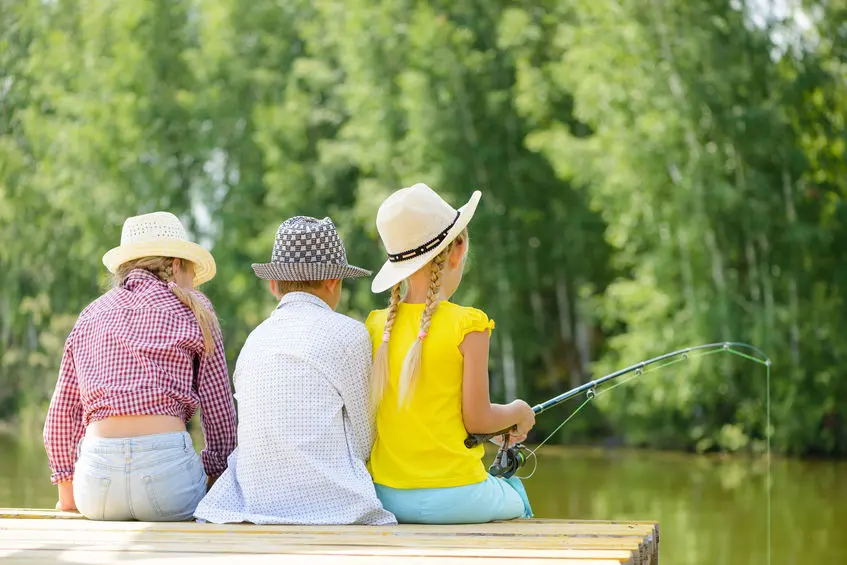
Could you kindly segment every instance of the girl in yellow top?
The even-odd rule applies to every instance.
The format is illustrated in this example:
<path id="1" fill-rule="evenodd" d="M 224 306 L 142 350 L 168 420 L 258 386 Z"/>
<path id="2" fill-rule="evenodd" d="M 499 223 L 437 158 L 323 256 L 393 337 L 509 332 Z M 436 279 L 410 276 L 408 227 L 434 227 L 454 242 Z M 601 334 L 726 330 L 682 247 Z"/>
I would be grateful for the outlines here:
<path id="1" fill-rule="evenodd" d="M 395 514 L 399 522 L 443 524 L 456 523 L 476 523 L 532 516 L 530 506 L 519 478 L 497 479 L 488 474 L 483 464 L 483 446 L 467 449 L 463 443 L 468 433 L 490 433 L 516 426 L 515 442 L 523 439 L 534 424 L 534 414 L 528 404 L 519 399 L 507 405 L 492 404 L 489 399 L 488 368 L 489 336 L 495 325 L 482 311 L 449 303 L 461 280 L 469 243 L 466 227 L 474 213 L 481 195 L 477 190 L 467 205 L 455 210 L 424 183 L 397 191 L 382 203 L 377 216 L 378 229 L 389 259 L 373 281 L 372 290 L 378 293 L 392 288 L 389 308 L 372 312 L 366 322 L 374 347 L 374 370 L 371 385 L 372 400 L 377 409 L 377 434 L 369 464 L 378 495 L 386 509 Z M 406 294 L 401 298 L 401 282 L 406 281 Z"/>

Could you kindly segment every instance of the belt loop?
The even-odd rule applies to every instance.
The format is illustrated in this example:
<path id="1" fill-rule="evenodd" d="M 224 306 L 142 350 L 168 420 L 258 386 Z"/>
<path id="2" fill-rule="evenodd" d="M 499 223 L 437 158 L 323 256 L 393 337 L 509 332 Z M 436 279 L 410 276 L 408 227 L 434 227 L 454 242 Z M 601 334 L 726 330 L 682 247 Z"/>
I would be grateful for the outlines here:
<path id="1" fill-rule="evenodd" d="M 183 447 L 184 451 L 187 451 L 188 448 L 186 436 L 188 435 L 187 432 L 183 432 L 182 436 L 183 442 Z"/>

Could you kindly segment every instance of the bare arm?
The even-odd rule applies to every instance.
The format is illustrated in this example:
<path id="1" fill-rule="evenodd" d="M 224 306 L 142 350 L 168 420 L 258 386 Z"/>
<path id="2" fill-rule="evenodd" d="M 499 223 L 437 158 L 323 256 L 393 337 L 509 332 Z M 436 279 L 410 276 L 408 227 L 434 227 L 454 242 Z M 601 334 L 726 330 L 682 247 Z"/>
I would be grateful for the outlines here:
<path id="1" fill-rule="evenodd" d="M 465 427 L 469 433 L 482 434 L 494 433 L 517 425 L 517 435 L 525 435 L 534 424 L 534 414 L 529 406 L 523 400 L 516 400 L 508 405 L 494 404 L 490 402 L 488 369 L 489 341 L 488 332 L 472 332 L 467 334 L 459 348 L 464 357 L 462 401 L 462 410 Z"/>

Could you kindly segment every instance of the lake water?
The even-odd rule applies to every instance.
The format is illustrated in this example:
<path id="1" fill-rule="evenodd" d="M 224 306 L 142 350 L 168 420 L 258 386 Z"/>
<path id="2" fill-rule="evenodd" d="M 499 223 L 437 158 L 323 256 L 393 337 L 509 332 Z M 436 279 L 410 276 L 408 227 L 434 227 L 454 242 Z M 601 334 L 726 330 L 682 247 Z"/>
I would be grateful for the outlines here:
<path id="1" fill-rule="evenodd" d="M 763 459 L 723 458 L 643 451 L 546 447 L 539 451 L 539 468 L 526 485 L 537 517 L 608 520 L 655 520 L 659 522 L 661 561 L 667 565 L 767 565 L 767 502 L 765 494 L 766 466 Z M 825 565 L 847 564 L 847 462 L 774 460 L 772 467 L 772 565 Z M 37 441 L 22 442 L 0 436 L 0 507 L 53 508 L 56 500 L 43 450 Z"/>

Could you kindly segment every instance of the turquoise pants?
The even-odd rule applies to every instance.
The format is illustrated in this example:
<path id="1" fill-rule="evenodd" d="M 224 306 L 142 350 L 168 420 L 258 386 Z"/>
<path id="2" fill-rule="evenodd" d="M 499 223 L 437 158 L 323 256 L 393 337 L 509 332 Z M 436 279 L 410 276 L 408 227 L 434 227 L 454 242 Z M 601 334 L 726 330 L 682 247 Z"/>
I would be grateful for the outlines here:
<path id="1" fill-rule="evenodd" d="M 394 513 L 399 523 L 444 524 L 483 523 L 494 521 L 532 517 L 532 512 L 524 487 L 517 477 L 506 479 L 489 476 L 485 481 L 469 485 L 445 488 L 407 489 L 396 489 L 375 483 L 376 493 L 387 511 Z"/>

